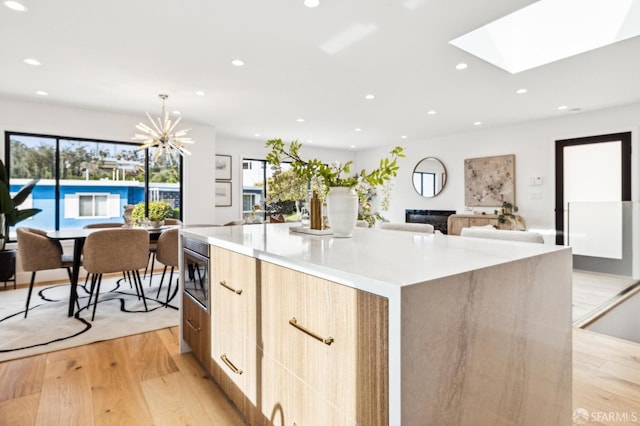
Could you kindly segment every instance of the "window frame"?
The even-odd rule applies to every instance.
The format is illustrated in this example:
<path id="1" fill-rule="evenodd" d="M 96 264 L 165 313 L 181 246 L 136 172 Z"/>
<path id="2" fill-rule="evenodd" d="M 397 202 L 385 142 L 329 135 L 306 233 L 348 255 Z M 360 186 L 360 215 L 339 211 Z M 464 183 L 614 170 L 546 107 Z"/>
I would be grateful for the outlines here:
<path id="1" fill-rule="evenodd" d="M 113 144 L 131 147 L 140 146 L 139 143 L 128 141 L 112 140 L 93 138 L 88 138 L 39 133 L 23 132 L 5 130 L 4 159 L 8 182 L 11 180 L 11 136 L 18 136 L 42 138 L 46 138 L 54 140 L 55 146 L 55 155 L 54 174 L 55 186 L 54 190 L 55 204 L 54 208 L 55 216 L 54 225 L 54 230 L 60 230 L 60 225 L 61 203 L 65 201 L 60 199 L 60 147 L 61 141 L 73 141 L 91 143 Z M 149 150 L 147 147 L 144 151 L 144 188 L 145 216 L 148 215 L 148 208 L 150 200 L 150 162 L 151 158 Z M 179 172 L 179 198 L 178 203 L 180 215 L 180 220 L 182 220 L 184 207 L 184 160 L 181 155 L 178 162 Z M 102 216 L 85 217 L 77 217 L 80 219 L 94 219 L 99 218 Z"/>

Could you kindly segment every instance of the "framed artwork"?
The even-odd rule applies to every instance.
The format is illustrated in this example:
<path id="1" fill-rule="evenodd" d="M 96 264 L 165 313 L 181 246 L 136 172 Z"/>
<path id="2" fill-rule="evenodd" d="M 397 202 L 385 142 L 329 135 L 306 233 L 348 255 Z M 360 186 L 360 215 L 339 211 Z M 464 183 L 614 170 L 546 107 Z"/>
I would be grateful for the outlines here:
<path id="1" fill-rule="evenodd" d="M 464 159 L 465 188 L 465 205 L 475 207 L 495 207 L 502 206 L 503 202 L 508 202 L 515 205 L 515 155 L 508 155 L 468 159 Z"/>
<path id="2" fill-rule="evenodd" d="M 228 207 L 232 205 L 232 200 L 231 196 L 232 184 L 231 182 L 215 182 L 215 203 L 216 207 Z"/>
<path id="3" fill-rule="evenodd" d="M 232 175 L 231 168 L 231 155 L 215 155 L 215 180 L 231 180 Z"/>

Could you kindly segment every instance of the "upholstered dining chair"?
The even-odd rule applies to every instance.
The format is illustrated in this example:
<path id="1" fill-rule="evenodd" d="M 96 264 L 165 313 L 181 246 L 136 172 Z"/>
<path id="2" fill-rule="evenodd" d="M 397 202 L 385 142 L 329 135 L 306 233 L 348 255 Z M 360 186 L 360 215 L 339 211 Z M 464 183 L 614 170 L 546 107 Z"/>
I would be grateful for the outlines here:
<path id="1" fill-rule="evenodd" d="M 83 250 L 83 265 L 87 272 L 92 274 L 91 287 L 87 309 L 90 305 L 93 296 L 94 304 L 92 316 L 93 322 L 98 302 L 102 277 L 104 273 L 125 272 L 130 272 L 139 298 L 143 300 L 145 311 L 148 310 L 139 271 L 145 267 L 148 261 L 149 239 L 148 231 L 144 229 L 126 228 L 119 229 L 105 229 L 94 232 L 87 236 Z"/>
<path id="2" fill-rule="evenodd" d="M 151 263 L 150 274 L 149 287 L 152 283 L 153 271 L 155 264 L 157 248 L 157 240 L 153 241 L 150 241 L 149 248 L 149 253 L 148 257 Z M 178 219 L 167 218 L 169 219 L 164 219 L 164 224 L 167 226 L 171 226 L 180 225 L 183 223 Z M 145 268 L 143 277 L 146 278 L 147 273 L 148 269 L 148 264 Z"/>
<path id="3" fill-rule="evenodd" d="M 73 260 L 71 255 L 64 255 L 62 247 L 59 241 L 53 240 L 48 238 L 45 231 L 33 228 L 25 227 L 20 227 L 16 229 L 18 246 L 18 254 L 23 270 L 27 272 L 32 272 L 27 296 L 25 313 L 24 317 L 26 318 L 29 310 L 29 306 L 35 279 L 36 273 L 38 271 L 62 268 L 66 268 L 71 282 L 71 268 L 73 264 Z"/>
<path id="4" fill-rule="evenodd" d="M 114 228 L 123 228 L 125 224 L 117 222 L 101 222 L 97 223 L 88 224 L 83 226 L 84 229 L 91 229 Z M 90 274 L 86 274 L 84 287 L 86 288 L 88 281 L 90 277 Z M 129 280 L 130 286 L 132 286 L 130 277 L 128 277 L 124 271 L 123 273 L 123 277 Z"/>
<path id="5" fill-rule="evenodd" d="M 156 297 L 157 299 L 159 297 L 167 269 L 170 267 L 170 272 L 165 306 L 167 306 L 170 299 L 172 278 L 174 271 L 179 265 L 178 228 L 173 228 L 162 232 L 157 241 L 156 259 L 164 265 L 162 276 Z"/>
<path id="6" fill-rule="evenodd" d="M 434 233 L 434 226 L 430 224 L 418 223 L 403 223 L 383 222 L 378 225 L 378 228 L 382 229 L 393 230 L 407 231 L 411 232 L 428 233 Z"/>

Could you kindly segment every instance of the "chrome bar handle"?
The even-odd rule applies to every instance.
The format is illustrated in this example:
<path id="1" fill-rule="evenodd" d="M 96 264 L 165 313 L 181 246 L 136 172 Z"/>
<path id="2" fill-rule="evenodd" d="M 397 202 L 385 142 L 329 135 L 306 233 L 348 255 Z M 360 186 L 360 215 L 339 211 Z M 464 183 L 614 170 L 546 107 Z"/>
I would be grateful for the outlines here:
<path id="1" fill-rule="evenodd" d="M 297 323 L 297 319 L 295 317 L 289 320 L 289 324 L 308 335 L 314 338 L 327 345 L 331 345 L 335 340 L 331 337 L 327 337 L 325 338 L 312 331 Z"/>
<path id="2" fill-rule="evenodd" d="M 243 291 L 242 289 L 235 289 L 230 286 L 226 283 L 227 282 L 223 280 L 219 282 L 220 285 L 229 290 L 233 292 L 238 295 L 241 295 Z"/>
<path id="3" fill-rule="evenodd" d="M 222 354 L 220 357 L 225 364 L 233 371 L 233 373 L 240 375 L 244 372 L 243 371 L 239 369 L 227 358 L 226 354 Z"/>

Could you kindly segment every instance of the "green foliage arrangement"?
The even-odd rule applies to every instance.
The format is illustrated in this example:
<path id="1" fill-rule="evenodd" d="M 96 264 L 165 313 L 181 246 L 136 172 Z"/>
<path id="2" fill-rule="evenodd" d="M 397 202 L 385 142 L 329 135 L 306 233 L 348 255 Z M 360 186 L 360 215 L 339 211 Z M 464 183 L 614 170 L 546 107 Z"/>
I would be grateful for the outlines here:
<path id="1" fill-rule="evenodd" d="M 378 221 L 386 221 L 379 213 L 371 211 L 371 201 L 377 187 L 381 187 L 383 197 L 380 204 L 382 210 L 388 210 L 392 178 L 396 177 L 399 167 L 396 160 L 405 156 L 403 147 L 397 146 L 390 151 L 390 156 L 380 160 L 379 166 L 373 170 L 368 172 L 364 169 L 357 173 L 350 175 L 353 162 L 349 161 L 343 164 L 337 161 L 329 165 L 318 159 L 303 160 L 299 152 L 303 145 L 297 141 L 290 142 L 287 147 L 281 139 L 274 139 L 266 141 L 266 146 L 271 149 L 266 158 L 268 162 L 277 170 L 275 176 L 284 175 L 279 182 L 272 182 L 280 185 L 276 194 L 291 194 L 300 199 L 304 198 L 307 190 L 307 181 L 312 190 L 317 191 L 320 198 L 324 198 L 330 187 L 350 187 L 355 189 L 360 201 L 359 217 L 367 222 L 372 226 Z M 290 162 L 291 169 L 285 173 L 279 169 L 282 162 Z M 275 198 L 281 198 L 281 195 L 276 195 Z"/>
<path id="2" fill-rule="evenodd" d="M 33 190 L 39 179 L 33 179 L 20 189 L 14 197 L 11 197 L 10 188 L 7 174 L 4 163 L 0 159 L 0 238 L 2 238 L 2 249 L 4 251 L 9 238 L 9 228 L 26 219 L 33 216 L 41 211 L 41 209 L 33 208 L 19 210 L 18 207 L 26 200 Z"/>
<path id="3" fill-rule="evenodd" d="M 149 204 L 148 219 L 151 221 L 159 221 L 163 220 L 167 218 L 172 218 L 174 213 L 172 206 L 168 202 L 162 201 L 151 201 Z M 136 204 L 131 213 L 131 217 L 137 222 L 142 222 L 145 216 L 144 202 L 140 202 Z"/>
<path id="4" fill-rule="evenodd" d="M 342 176 L 349 174 L 353 162 L 349 161 L 344 164 L 337 162 L 328 165 L 317 159 L 303 160 L 299 154 L 302 144 L 297 141 L 290 142 L 288 148 L 281 139 L 273 139 L 266 142 L 266 146 L 271 149 L 266 158 L 269 163 L 277 167 L 283 162 L 291 161 L 291 170 L 299 177 L 307 181 L 318 179 L 327 187 L 341 186 L 346 187 L 355 187 L 360 183 L 366 183 L 372 188 L 382 185 L 396 176 L 398 170 L 397 159 L 405 156 L 403 147 L 397 146 L 390 153 L 390 157 L 381 159 L 378 168 L 368 172 L 364 169 L 359 173 L 349 176 Z"/>

